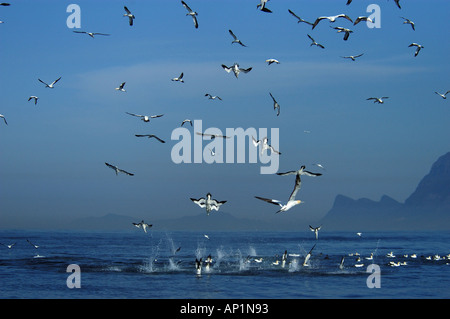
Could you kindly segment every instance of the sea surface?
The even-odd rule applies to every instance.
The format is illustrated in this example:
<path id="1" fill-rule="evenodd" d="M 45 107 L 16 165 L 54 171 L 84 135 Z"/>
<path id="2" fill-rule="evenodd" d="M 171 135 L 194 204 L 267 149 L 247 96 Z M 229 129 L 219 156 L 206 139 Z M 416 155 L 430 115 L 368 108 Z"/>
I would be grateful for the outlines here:
<path id="1" fill-rule="evenodd" d="M 0 243 L 8 245 L 16 243 L 11 249 L 0 244 L 0 298 L 45 299 L 209 299 L 242 299 L 357 298 L 371 299 L 375 298 L 450 298 L 450 232 L 367 232 L 359 236 L 352 232 L 328 232 L 321 229 L 316 240 L 314 232 L 170 232 L 150 230 L 146 233 L 140 229 L 131 232 L 20 231 L 0 230 Z M 200 276 L 196 273 L 195 260 L 202 258 L 203 262 L 210 254 L 213 260 L 208 271 L 204 262 Z M 308 263 L 303 265 L 306 255 L 314 246 Z M 287 251 L 286 265 L 281 266 L 282 256 Z M 75 265 L 79 269 L 74 272 L 68 265 Z M 338 267 L 344 256 L 344 268 Z M 386 256 L 391 252 L 395 257 Z M 415 253 L 418 258 L 410 258 Z M 29 242 L 39 246 L 35 248 Z M 367 260 L 373 254 L 373 260 Z"/>

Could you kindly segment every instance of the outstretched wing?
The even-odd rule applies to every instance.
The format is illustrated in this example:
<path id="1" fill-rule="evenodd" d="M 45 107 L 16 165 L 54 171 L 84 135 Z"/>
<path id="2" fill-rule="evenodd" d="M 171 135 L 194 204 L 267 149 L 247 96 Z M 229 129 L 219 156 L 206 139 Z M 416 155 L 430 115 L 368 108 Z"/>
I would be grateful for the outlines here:
<path id="1" fill-rule="evenodd" d="M 256 196 L 254 197 L 256 198 L 272 204 L 277 205 L 281 207 L 282 207 L 282 205 L 280 201 L 278 200 L 264 198 Z"/>
<path id="2" fill-rule="evenodd" d="M 194 202 L 196 204 L 202 208 L 205 208 L 206 206 L 206 202 L 205 198 L 196 199 L 194 198 L 190 198 L 190 200 Z"/>

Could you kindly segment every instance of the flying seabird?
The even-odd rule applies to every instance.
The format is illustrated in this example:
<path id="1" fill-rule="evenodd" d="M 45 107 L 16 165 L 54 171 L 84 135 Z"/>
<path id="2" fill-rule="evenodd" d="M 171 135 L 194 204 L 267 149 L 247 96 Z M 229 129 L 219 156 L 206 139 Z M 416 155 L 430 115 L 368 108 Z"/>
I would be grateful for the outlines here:
<path id="1" fill-rule="evenodd" d="M 373 20 L 370 18 L 366 16 L 360 16 L 355 20 L 354 25 L 355 25 L 362 21 L 367 21 L 371 23 L 373 23 Z"/>
<path id="2" fill-rule="evenodd" d="M 126 92 L 126 89 L 125 91 L 124 87 L 126 83 L 127 82 L 122 82 L 119 87 L 118 87 L 114 89 L 122 92 Z"/>
<path id="3" fill-rule="evenodd" d="M 449 92 L 450 94 L 450 90 L 446 92 L 447 93 L 442 94 L 438 92 L 435 92 L 436 94 L 440 96 L 444 99 L 446 99 L 446 96 Z"/>
<path id="4" fill-rule="evenodd" d="M 312 254 L 313 249 L 315 248 L 316 244 L 314 244 L 314 245 L 306 256 L 303 263 L 303 266 L 309 266 L 309 264 L 308 263 L 310 258 Z"/>
<path id="5" fill-rule="evenodd" d="M 54 86 L 61 78 L 60 76 L 58 79 L 54 81 L 50 84 L 45 83 L 45 82 L 38 78 L 38 80 L 42 83 L 46 85 L 46 87 L 50 88 L 54 88 Z"/>
<path id="6" fill-rule="evenodd" d="M 412 43 L 407 47 L 411 47 L 415 46 L 417 48 L 415 52 L 415 55 L 413 56 L 417 57 L 417 56 L 422 48 L 423 48 L 425 47 L 417 43 Z"/>
<path id="7" fill-rule="evenodd" d="M 352 1 L 353 0 L 348 0 L 346 4 L 346 5 L 350 5 Z"/>
<path id="8" fill-rule="evenodd" d="M 318 163 L 313 163 L 315 164 L 311 164 L 317 166 L 322 169 L 325 170 L 326 170 L 322 164 Z"/>
<path id="9" fill-rule="evenodd" d="M 226 136 L 218 134 L 210 134 L 198 132 L 195 133 L 198 135 L 205 136 L 209 136 L 211 140 L 216 138 L 219 137 L 223 138 L 227 138 L 227 139 L 231 137 L 227 136 Z"/>
<path id="10" fill-rule="evenodd" d="M 413 30 L 415 31 L 415 23 L 409 19 L 408 19 L 404 17 L 400 17 L 405 20 L 403 23 L 404 24 L 410 24 Z"/>
<path id="11" fill-rule="evenodd" d="M 34 99 L 34 104 L 36 105 L 39 98 L 36 96 L 30 96 L 28 99 L 29 102 L 30 100 Z"/>
<path id="12" fill-rule="evenodd" d="M 7 245 L 7 244 L 0 243 L 2 245 L 8 248 L 9 249 L 10 249 L 15 245 L 17 244 L 15 243 L 11 244 Z"/>
<path id="13" fill-rule="evenodd" d="M 206 234 L 204 234 L 204 237 L 209 240 L 210 239 L 208 235 Z"/>
<path id="14" fill-rule="evenodd" d="M 184 83 L 184 80 L 182 79 L 184 74 L 182 73 L 184 72 L 182 72 L 179 77 L 172 78 L 172 81 L 180 81 L 178 82 Z"/>
<path id="15" fill-rule="evenodd" d="M 198 22 L 196 16 L 197 16 L 197 12 L 195 12 L 183 1 L 181 1 L 182 5 L 188 10 L 188 13 L 185 15 L 190 15 L 192 17 L 194 24 L 195 28 L 198 28 Z"/>
<path id="16" fill-rule="evenodd" d="M 304 165 L 302 165 L 299 170 L 295 171 L 290 171 L 283 173 L 275 173 L 280 176 L 293 175 L 298 175 L 296 176 L 302 175 L 310 176 L 314 177 L 323 175 L 320 173 L 315 173 L 308 171 L 305 170 L 306 166 Z"/>
<path id="17" fill-rule="evenodd" d="M 280 112 L 280 106 L 271 93 L 269 91 L 269 94 L 271 97 L 273 101 L 274 110 L 277 110 L 277 116 L 279 116 Z"/>
<path id="18" fill-rule="evenodd" d="M 26 239 L 28 243 L 34 247 L 36 249 L 40 248 L 39 247 L 39 246 L 34 244 L 27 239 Z"/>
<path id="19" fill-rule="evenodd" d="M 346 41 L 348 40 L 350 33 L 353 33 L 353 31 L 347 28 L 339 27 L 330 27 L 333 29 L 338 30 L 337 33 L 341 33 L 343 32 L 345 33 L 344 36 L 343 40 Z"/>
<path id="20" fill-rule="evenodd" d="M 10 3 L 0 3 L 1 6 L 10 6 Z"/>
<path id="21" fill-rule="evenodd" d="M 310 45 L 311 46 L 315 45 L 323 49 L 326 48 L 321 44 L 317 43 L 314 39 L 315 38 L 312 38 L 308 33 L 307 35 L 310 39 L 312 42 Z"/>
<path id="22" fill-rule="evenodd" d="M 8 125 L 8 124 L 4 115 L 0 114 L 0 118 L 4 118 L 3 119 L 6 125 Z"/>
<path id="23" fill-rule="evenodd" d="M 394 0 L 394 1 L 399 9 L 401 9 L 401 7 L 399 3 L 400 0 Z"/>
<path id="24" fill-rule="evenodd" d="M 315 233 L 315 237 L 317 241 L 318 237 L 318 233 L 321 228 L 321 226 L 317 227 L 312 227 L 310 224 L 309 226 L 310 230 Z"/>
<path id="25" fill-rule="evenodd" d="M 256 198 L 267 202 L 276 205 L 280 206 L 280 209 L 275 213 L 284 212 L 297 205 L 303 202 L 300 200 L 295 200 L 295 197 L 301 186 L 301 180 L 300 175 L 296 175 L 295 187 L 290 196 L 288 202 L 284 205 L 278 200 L 273 199 L 269 199 L 256 196 L 254 197 Z"/>
<path id="26" fill-rule="evenodd" d="M 211 94 L 207 93 L 206 92 L 205 97 L 207 96 L 210 98 L 208 99 L 216 100 L 214 99 L 223 100 L 218 96 L 212 96 Z"/>
<path id="27" fill-rule="evenodd" d="M 236 36 L 232 31 L 230 28 L 229 31 L 230 35 L 235 39 L 232 41 L 232 45 L 233 43 L 237 43 L 241 45 L 242 46 L 246 47 L 247 46 L 243 44 Z"/>
<path id="28" fill-rule="evenodd" d="M 383 97 L 379 98 L 375 97 L 371 97 L 366 100 L 374 100 L 374 103 L 383 104 L 384 102 L 383 100 L 388 98 L 390 97 Z"/>
<path id="29" fill-rule="evenodd" d="M 312 26 L 314 24 L 312 23 L 307 21 L 301 18 L 292 11 L 289 9 L 288 8 L 289 13 L 294 16 L 298 20 L 297 23 L 301 23 L 302 22 L 308 24 Z"/>
<path id="30" fill-rule="evenodd" d="M 265 137 L 261 140 L 257 140 L 252 136 L 253 145 L 256 147 L 261 144 L 261 146 L 260 150 L 261 156 L 264 152 L 264 151 L 269 149 L 273 152 L 277 154 L 281 155 L 281 153 L 268 144 L 268 139 L 269 138 Z"/>
<path id="31" fill-rule="evenodd" d="M 354 55 L 346 56 L 342 56 L 342 58 L 351 59 L 353 61 L 355 61 L 355 59 L 360 57 L 365 53 L 363 53 L 358 55 L 352 56 Z"/>
<path id="32" fill-rule="evenodd" d="M 186 122 L 190 123 L 191 127 L 193 125 L 191 120 L 190 119 L 187 119 L 183 120 L 180 126 L 183 126 Z"/>
<path id="33" fill-rule="evenodd" d="M 119 172 L 123 173 L 130 176 L 134 176 L 135 175 L 119 168 L 118 167 L 105 162 L 105 165 L 109 167 L 115 171 L 115 172 L 117 176 Z"/>
<path id="34" fill-rule="evenodd" d="M 155 115 L 148 116 L 146 115 L 140 115 L 132 113 L 126 112 L 125 113 L 136 117 L 140 117 L 142 121 L 147 122 L 149 122 L 151 118 L 156 118 L 161 117 L 165 114 Z"/>
<path id="35" fill-rule="evenodd" d="M 131 223 L 138 228 L 142 228 L 143 229 L 146 234 L 147 232 L 147 228 L 151 228 L 152 226 L 152 224 L 148 224 L 143 221 L 145 220 L 140 221 L 142 222 L 136 223 Z"/>
<path id="36" fill-rule="evenodd" d="M 151 134 L 146 134 L 140 135 L 142 134 L 137 134 L 134 136 L 139 137 L 141 137 L 154 138 L 158 140 L 159 142 L 164 143 L 166 142 L 155 135 Z"/>
<path id="37" fill-rule="evenodd" d="M 315 22 L 313 23 L 312 28 L 313 29 L 316 27 L 319 22 L 325 19 L 329 20 L 330 23 L 334 23 L 338 18 L 344 18 L 348 20 L 353 23 L 352 19 L 348 16 L 345 14 L 338 14 L 340 15 L 332 16 L 324 16 L 317 18 Z"/>
<path id="38" fill-rule="evenodd" d="M 228 201 L 218 201 L 214 199 L 212 199 L 212 194 L 208 193 L 205 198 L 198 198 L 200 199 L 190 198 L 191 202 L 192 201 L 196 204 L 202 208 L 206 208 L 207 216 L 213 210 L 214 210 L 218 211 L 221 205 L 225 204 Z"/>
<path id="39" fill-rule="evenodd" d="M 129 19 L 129 25 L 132 26 L 133 26 L 133 21 L 135 18 L 135 17 L 126 6 L 124 6 L 124 11 L 125 9 L 126 13 L 122 15 L 125 17 L 128 17 Z"/>
<path id="40" fill-rule="evenodd" d="M 359 236 L 357 237 L 361 237 L 362 235 L 362 233 L 360 232 L 355 233 Z"/>
<path id="41" fill-rule="evenodd" d="M 271 65 L 273 63 L 280 64 L 280 62 L 278 60 L 271 58 L 268 59 L 264 61 L 268 63 L 268 65 Z"/>
<path id="42" fill-rule="evenodd" d="M 266 3 L 270 0 L 260 0 L 260 4 L 257 5 L 257 9 L 258 9 L 264 12 L 271 13 L 273 12 L 270 9 L 266 8 Z"/>
<path id="43" fill-rule="evenodd" d="M 221 65 L 224 70 L 228 73 L 230 73 L 232 70 L 236 78 L 238 78 L 240 72 L 248 73 L 249 72 L 252 70 L 252 67 L 245 69 L 239 67 L 239 64 L 235 63 L 233 65 L 229 67 L 223 64 Z"/>
<path id="44" fill-rule="evenodd" d="M 95 35 L 109 36 L 110 34 L 99 33 L 93 32 L 77 31 L 72 31 L 75 33 L 87 34 L 88 35 L 93 38 L 94 38 Z"/>

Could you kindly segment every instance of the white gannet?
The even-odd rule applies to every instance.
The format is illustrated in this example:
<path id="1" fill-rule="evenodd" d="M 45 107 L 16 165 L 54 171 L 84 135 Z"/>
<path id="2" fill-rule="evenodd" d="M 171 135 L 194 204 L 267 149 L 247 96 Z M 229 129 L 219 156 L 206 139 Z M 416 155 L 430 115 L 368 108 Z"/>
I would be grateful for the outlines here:
<path id="1" fill-rule="evenodd" d="M 126 112 L 125 113 L 136 117 L 140 117 L 142 121 L 147 122 L 151 121 L 150 120 L 150 119 L 155 118 L 161 117 L 165 114 L 155 115 L 148 116 L 146 115 L 140 115 L 132 113 Z"/>
<path id="2" fill-rule="evenodd" d="M 337 33 L 341 33 L 343 32 L 345 33 L 344 36 L 343 40 L 346 41 L 348 40 L 350 33 L 353 33 L 353 31 L 347 28 L 339 27 L 330 27 L 333 29 L 338 30 Z"/>
<path id="3" fill-rule="evenodd" d="M 210 267 L 213 261 L 212 256 L 211 258 L 211 254 L 210 256 L 209 254 L 205 261 L 206 267 L 205 265 L 205 269 L 208 273 L 210 271 Z"/>
<path id="4" fill-rule="evenodd" d="M 423 48 L 425 47 L 417 43 L 412 43 L 407 47 L 411 47 L 415 46 L 416 48 L 415 55 L 413 56 L 417 57 L 417 56 L 422 48 Z"/>
<path id="5" fill-rule="evenodd" d="M 214 96 L 208 93 L 207 94 L 206 92 L 205 97 L 207 96 L 209 99 L 216 100 L 214 99 L 223 100 L 218 96 Z"/>
<path id="6" fill-rule="evenodd" d="M 268 58 L 270 59 L 266 59 L 265 62 L 269 64 L 267 65 L 271 65 L 273 63 L 279 64 L 281 63 L 277 60 L 273 58 Z"/>
<path id="7" fill-rule="evenodd" d="M 134 176 L 135 175 L 119 168 L 118 167 L 105 162 L 105 165 L 114 170 L 117 176 L 119 172 L 123 173 L 130 176 Z"/>
<path id="8" fill-rule="evenodd" d="M 312 42 L 310 45 L 311 46 L 315 45 L 323 49 L 326 48 L 321 44 L 317 43 L 314 39 L 315 38 L 312 38 L 308 33 L 307 35 Z"/>
<path id="9" fill-rule="evenodd" d="M 362 237 L 362 233 L 360 232 L 355 233 L 359 236 L 357 237 Z"/>
<path id="10" fill-rule="evenodd" d="M 260 2 L 257 6 L 257 10 L 258 9 L 261 11 L 269 13 L 273 13 L 272 12 L 270 9 L 266 8 L 266 3 L 270 0 L 260 0 Z"/>
<path id="11" fill-rule="evenodd" d="M 446 96 L 449 92 L 450 94 L 450 90 L 448 91 L 443 94 L 439 93 L 440 92 L 435 92 L 436 94 L 440 96 L 444 99 L 446 99 Z"/>
<path id="12" fill-rule="evenodd" d="M 317 241 L 318 239 L 318 233 L 322 226 L 314 227 L 313 228 L 310 224 L 309 226 L 310 230 L 315 233 L 315 237 Z"/>
<path id="13" fill-rule="evenodd" d="M 260 258 L 256 258 L 253 260 L 257 263 L 262 263 L 263 259 L 262 257 Z"/>
<path id="14" fill-rule="evenodd" d="M 251 71 L 252 69 L 252 67 L 246 69 L 240 68 L 238 63 L 234 63 L 233 65 L 229 67 L 223 64 L 221 65 L 224 70 L 228 73 L 233 72 L 236 78 L 238 78 L 240 72 L 247 73 Z"/>
<path id="15" fill-rule="evenodd" d="M 322 164 L 318 163 L 315 163 L 311 165 L 314 165 L 326 171 L 326 170 Z"/>
<path id="16" fill-rule="evenodd" d="M 319 173 L 315 173 L 308 171 L 305 170 L 306 166 L 304 165 L 302 165 L 299 170 L 295 171 L 290 171 L 282 173 L 276 173 L 276 174 L 281 176 L 290 175 L 303 175 L 315 177 L 317 176 L 321 176 L 323 174 Z"/>
<path id="17" fill-rule="evenodd" d="M 319 22 L 325 19 L 329 20 L 329 22 L 333 23 L 339 18 L 344 18 L 348 20 L 353 23 L 352 19 L 348 16 L 345 14 L 338 14 L 340 15 L 332 16 L 324 16 L 317 18 L 315 22 L 313 23 L 312 28 L 313 29 L 316 27 Z"/>
<path id="18" fill-rule="evenodd" d="M 196 204 L 202 208 L 206 208 L 207 215 L 209 215 L 212 210 L 214 210 L 218 211 L 221 205 L 225 204 L 228 201 L 220 201 L 213 199 L 212 200 L 212 196 L 209 192 L 205 198 L 198 198 L 200 199 L 190 198 L 191 202 L 192 201 Z"/>
<path id="19" fill-rule="evenodd" d="M 339 269 L 342 269 L 340 270 L 344 269 L 344 264 L 345 256 L 342 256 L 339 266 Z"/>
<path id="20" fill-rule="evenodd" d="M 270 150 L 275 153 L 281 155 L 281 153 L 268 144 L 268 139 L 269 138 L 265 137 L 261 140 L 257 140 L 252 136 L 253 145 L 256 147 L 261 144 L 260 151 L 261 154 L 263 154 L 265 150 Z"/>
<path id="21" fill-rule="evenodd" d="M 195 28 L 198 28 L 198 22 L 196 16 L 198 15 L 196 11 L 195 13 L 184 1 L 181 1 L 182 5 L 188 10 L 188 13 L 185 15 L 190 15 L 192 17 L 194 24 Z"/>
<path id="22" fill-rule="evenodd" d="M 417 258 L 417 254 L 414 253 L 410 255 L 410 258 L 414 258 L 413 259 Z"/>
<path id="23" fill-rule="evenodd" d="M 314 245 L 311 249 L 306 256 L 302 265 L 305 266 L 309 266 L 309 261 L 312 254 L 313 249 L 315 248 L 316 244 L 314 244 Z"/>
<path id="24" fill-rule="evenodd" d="M 155 135 L 151 134 L 137 134 L 134 136 L 139 137 L 141 137 L 154 138 L 158 140 L 159 142 L 164 143 L 166 142 Z"/>
<path id="25" fill-rule="evenodd" d="M 278 200 L 273 199 L 269 199 L 256 196 L 254 197 L 256 198 L 267 202 L 276 205 L 280 206 L 280 209 L 275 213 L 284 212 L 297 205 L 303 202 L 300 200 L 295 200 L 295 197 L 301 186 L 301 180 L 300 175 L 296 175 L 295 187 L 290 196 L 288 202 L 284 205 Z"/>
<path id="26" fill-rule="evenodd" d="M 273 263 L 271 264 L 276 266 L 280 264 L 279 260 L 274 261 L 276 262 L 271 262 Z"/>
<path id="27" fill-rule="evenodd" d="M 246 45 L 245 45 L 241 42 L 242 41 L 238 39 L 231 29 L 228 30 L 230 34 L 234 39 L 231 43 L 234 44 L 232 43 L 237 43 L 241 45 L 242 46 L 246 47 Z"/>
<path id="28" fill-rule="evenodd" d="M 371 98 L 367 98 L 367 100 L 374 100 L 374 103 L 382 104 L 384 103 L 384 99 L 388 99 L 390 97 L 383 97 L 379 98 L 375 97 L 369 97 Z"/>
<path id="29" fill-rule="evenodd" d="M 95 32 L 77 31 L 72 31 L 75 33 L 86 34 L 90 36 L 92 38 L 94 38 L 95 35 L 109 36 L 110 34 L 99 33 Z"/>
<path id="30" fill-rule="evenodd" d="M 54 86 L 61 78 L 60 76 L 58 79 L 54 81 L 50 84 L 45 83 L 45 82 L 38 78 L 38 80 L 42 83 L 46 85 L 46 88 L 54 88 Z"/>
<path id="31" fill-rule="evenodd" d="M 183 120 L 180 126 L 182 126 L 187 122 L 188 124 L 189 122 L 191 126 L 193 126 L 192 121 L 190 119 L 186 119 L 184 120 Z"/>
<path id="32" fill-rule="evenodd" d="M 28 240 L 30 239 L 26 239 L 28 243 L 36 249 L 40 248 L 39 247 L 38 245 L 34 244 L 30 241 Z"/>
<path id="33" fill-rule="evenodd" d="M 366 16 L 360 16 L 355 20 L 354 25 L 355 25 L 361 22 L 362 21 L 366 21 L 367 23 L 367 21 L 371 23 L 373 23 L 373 20 L 370 18 Z"/>
<path id="34" fill-rule="evenodd" d="M 0 114 L 0 118 L 4 118 L 3 119 L 4 122 L 7 126 L 8 124 L 4 115 Z"/>
<path id="35" fill-rule="evenodd" d="M 15 245 L 17 244 L 15 243 L 7 245 L 9 244 L 6 244 L 0 243 L 2 245 L 8 248 L 9 249 L 10 249 Z"/>
<path id="36" fill-rule="evenodd" d="M 356 264 L 353 266 L 359 268 L 364 266 L 364 264 Z"/>
<path id="37" fill-rule="evenodd" d="M 184 83 L 183 76 L 184 75 L 183 72 L 182 72 L 179 77 L 175 77 L 170 80 L 174 81 L 178 81 L 182 83 Z"/>
<path id="38" fill-rule="evenodd" d="M 354 55 L 346 56 L 342 56 L 342 58 L 351 59 L 353 61 L 355 61 L 355 59 L 361 57 L 364 53 L 357 55 L 352 56 Z"/>
<path id="39" fill-rule="evenodd" d="M 152 224 L 148 224 L 143 221 L 145 220 L 140 221 L 142 222 L 136 223 L 132 223 L 135 227 L 140 228 L 142 228 L 143 229 L 146 234 L 147 232 L 147 228 L 151 228 L 152 226 Z"/>
<path id="40" fill-rule="evenodd" d="M 365 257 L 366 260 L 373 260 L 373 257 L 374 253 L 371 253 L 369 257 Z"/>
<path id="41" fill-rule="evenodd" d="M 312 26 L 314 24 L 312 23 L 307 21 L 301 18 L 292 11 L 289 9 L 288 8 L 288 12 L 298 20 L 297 23 L 304 23 L 308 24 Z"/>
<path id="42" fill-rule="evenodd" d="M 135 17 L 126 6 L 124 6 L 124 11 L 125 9 L 126 13 L 122 15 L 125 17 L 128 17 L 129 19 L 129 25 L 132 26 L 133 26 L 133 21 L 135 18 Z"/>
<path id="43" fill-rule="evenodd" d="M 415 23 L 409 19 L 408 19 L 404 17 L 400 17 L 403 19 L 404 19 L 403 25 L 404 24 L 410 24 L 413 30 L 415 31 Z"/>
<path id="44" fill-rule="evenodd" d="M 199 261 L 196 257 L 195 264 L 196 269 L 196 273 L 199 277 L 201 275 L 202 267 L 202 258 L 199 259 Z"/>
<path id="45" fill-rule="evenodd" d="M 387 254 L 386 253 L 386 257 L 391 258 L 395 258 L 395 256 L 392 251 L 390 252 Z"/>
<path id="46" fill-rule="evenodd" d="M 280 112 L 280 106 L 271 93 L 269 91 L 269 94 L 271 97 L 273 101 L 274 110 L 277 110 L 277 116 L 279 116 Z"/>
<path id="47" fill-rule="evenodd" d="M 210 239 L 208 235 L 206 234 L 204 234 L 204 237 L 209 240 Z"/>
<path id="48" fill-rule="evenodd" d="M 34 99 L 34 104 L 36 105 L 39 98 L 40 97 L 34 96 L 30 96 L 28 99 L 29 102 L 30 100 Z"/>
<path id="49" fill-rule="evenodd" d="M 389 266 L 394 267 L 399 267 L 401 265 L 400 262 L 396 262 L 398 263 L 391 261 L 388 263 Z"/>
<path id="50" fill-rule="evenodd" d="M 211 140 L 219 137 L 223 138 L 227 138 L 227 139 L 231 137 L 227 136 L 226 136 L 218 134 L 210 134 L 206 133 L 196 132 L 197 135 L 205 136 L 209 136 Z"/>
<path id="51" fill-rule="evenodd" d="M 126 89 L 125 91 L 124 87 L 126 83 L 127 82 L 122 82 L 119 87 L 118 87 L 114 89 L 122 92 L 126 92 Z"/>
<path id="52" fill-rule="evenodd" d="M 286 249 L 282 257 L 282 262 L 281 267 L 284 268 L 287 260 L 287 251 Z"/>

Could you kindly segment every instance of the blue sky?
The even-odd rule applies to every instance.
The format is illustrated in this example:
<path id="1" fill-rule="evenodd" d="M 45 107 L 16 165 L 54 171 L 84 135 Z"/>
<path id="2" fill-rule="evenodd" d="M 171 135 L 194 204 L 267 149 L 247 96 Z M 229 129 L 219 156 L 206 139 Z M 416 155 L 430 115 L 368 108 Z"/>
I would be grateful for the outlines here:
<path id="1" fill-rule="evenodd" d="M 450 104 L 434 93 L 450 90 L 448 54 L 450 50 L 448 13 L 450 4 L 447 0 L 401 1 L 402 9 L 398 9 L 393 1 L 355 0 L 349 7 L 344 0 L 269 1 L 270 14 L 256 10 L 257 1 L 224 1 L 188 0 L 189 7 L 198 12 L 199 29 L 195 29 L 180 1 L 11 1 L 11 7 L 0 7 L 0 39 L 2 46 L 0 53 L 0 114 L 5 115 L 9 125 L 0 122 L 0 228 L 43 227 L 56 228 L 75 218 L 113 213 L 151 220 L 198 214 L 203 211 L 188 198 L 200 198 L 210 191 L 216 199 L 229 201 L 220 209 L 236 216 L 272 221 L 279 219 L 290 223 L 317 222 L 330 209 L 336 194 L 378 200 L 384 193 L 403 203 L 439 156 L 450 150 Z M 169 156 L 176 141 L 170 141 L 171 132 L 186 118 L 203 120 L 203 128 L 280 128 L 280 171 L 298 169 L 303 163 L 310 170 L 324 173 L 320 178 L 304 178 L 298 197 L 306 202 L 283 214 L 274 215 L 276 207 L 257 200 L 254 196 L 287 200 L 294 184 L 293 178 L 259 174 L 261 164 L 174 164 Z M 290 15 L 288 9 L 312 23 L 319 16 L 346 13 L 354 20 L 366 13 L 367 6 L 373 3 L 381 7 L 381 29 L 369 29 L 364 22 L 354 26 L 348 21 L 322 22 L 313 30 Z M 67 5 L 77 3 L 81 9 L 81 30 L 112 34 L 107 37 L 76 34 L 66 26 Z M 253 71 L 236 79 L 219 66 L 235 62 Z M 165 114 L 147 124 L 124 113 Z M 103 162 L 109 162 L 134 173 L 133 177 L 114 174 Z M 347 42 L 329 26 L 348 27 L 354 31 Z M 152 133 L 166 140 L 166 145 L 133 136 Z M 136 15 L 134 26 L 130 27 L 123 13 L 124 4 Z M 228 29 L 232 30 L 248 47 L 232 44 Z M 418 42 L 425 47 L 416 58 L 408 44 Z M 273 94 L 281 105 L 281 115 L 276 116 L 269 93 Z M 365 99 L 374 96 L 389 96 L 384 105 L 379 105 Z M 416 32 L 402 23 L 401 15 L 416 22 Z M 45 88 L 37 79 L 51 82 L 61 76 L 54 89 Z M 310 34 L 326 48 L 311 47 L 306 34 Z M 208 101 L 204 93 L 219 95 L 224 101 Z M 355 62 L 340 58 L 360 53 L 365 54 Z M 268 66 L 264 61 L 269 58 L 277 58 L 282 63 Z M 125 80 L 127 93 L 113 90 Z M 30 95 L 40 96 L 37 106 L 27 100 Z M 183 71 L 185 83 L 172 82 Z M 327 171 L 314 167 L 313 163 L 322 163 Z"/>

